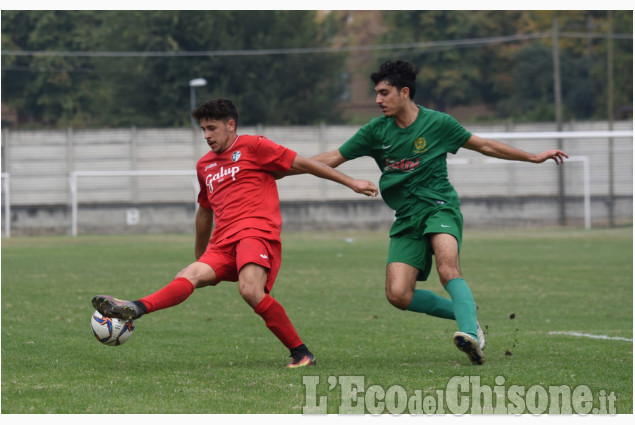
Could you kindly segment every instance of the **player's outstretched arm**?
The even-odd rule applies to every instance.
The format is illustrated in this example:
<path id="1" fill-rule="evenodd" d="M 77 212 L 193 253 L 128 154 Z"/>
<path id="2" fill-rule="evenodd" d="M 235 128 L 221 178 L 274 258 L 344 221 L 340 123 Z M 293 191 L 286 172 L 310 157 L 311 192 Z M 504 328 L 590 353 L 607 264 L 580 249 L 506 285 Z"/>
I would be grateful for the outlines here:
<path id="1" fill-rule="evenodd" d="M 310 159 L 320 162 L 329 166 L 333 168 L 336 168 L 343 163 L 348 160 L 342 156 L 338 149 L 330 151 L 319 154 Z"/>
<path id="2" fill-rule="evenodd" d="M 354 191 L 372 197 L 377 196 L 379 192 L 377 188 L 372 182 L 365 180 L 358 180 L 340 172 L 323 163 L 297 155 L 296 156 L 289 171 L 293 174 L 298 174 L 309 173 L 321 178 L 331 180 L 344 185 L 350 188 Z"/>
<path id="3" fill-rule="evenodd" d="M 565 158 L 569 157 L 566 153 L 560 150 L 549 150 L 536 154 L 529 153 L 498 141 L 486 139 L 473 135 L 462 147 L 476 151 L 484 155 L 501 159 L 521 161 L 536 163 L 541 163 L 549 159 L 553 159 L 558 164 L 562 164 Z"/>
<path id="4" fill-rule="evenodd" d="M 327 165 L 330 167 L 335 168 L 343 163 L 347 161 L 340 153 L 338 149 L 331 151 L 322 153 L 315 156 L 310 159 Z M 302 172 L 292 168 L 286 172 L 276 172 L 272 173 L 276 179 L 279 179 L 287 176 L 294 175 L 302 174 Z"/>

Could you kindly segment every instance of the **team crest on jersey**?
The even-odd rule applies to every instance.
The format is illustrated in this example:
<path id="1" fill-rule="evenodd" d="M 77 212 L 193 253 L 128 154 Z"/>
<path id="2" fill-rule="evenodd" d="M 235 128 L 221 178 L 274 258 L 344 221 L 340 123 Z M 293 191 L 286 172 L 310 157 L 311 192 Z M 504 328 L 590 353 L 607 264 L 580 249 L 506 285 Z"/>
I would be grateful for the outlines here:
<path id="1" fill-rule="evenodd" d="M 414 145 L 414 149 L 413 153 L 418 154 L 420 154 L 426 152 L 427 141 L 424 137 L 420 137 L 415 140 Z"/>
<path id="2" fill-rule="evenodd" d="M 239 151 L 237 151 L 232 154 L 232 159 L 235 163 L 236 162 L 240 159 L 241 155 L 241 152 Z"/>

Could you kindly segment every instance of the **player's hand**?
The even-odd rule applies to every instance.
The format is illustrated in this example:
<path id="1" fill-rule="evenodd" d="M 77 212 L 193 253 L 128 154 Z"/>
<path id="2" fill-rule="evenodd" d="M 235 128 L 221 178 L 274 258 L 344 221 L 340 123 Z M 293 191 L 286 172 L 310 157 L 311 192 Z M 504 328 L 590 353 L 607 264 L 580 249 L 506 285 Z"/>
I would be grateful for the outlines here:
<path id="1" fill-rule="evenodd" d="M 536 154 L 535 163 L 541 163 L 549 159 L 553 159 L 557 164 L 563 164 L 565 159 L 570 157 L 564 152 L 560 150 L 549 150 L 538 154 Z"/>
<path id="2" fill-rule="evenodd" d="M 372 197 L 376 197 L 379 193 L 378 189 L 372 182 L 365 180 L 354 180 L 351 188 L 357 193 L 360 193 Z"/>

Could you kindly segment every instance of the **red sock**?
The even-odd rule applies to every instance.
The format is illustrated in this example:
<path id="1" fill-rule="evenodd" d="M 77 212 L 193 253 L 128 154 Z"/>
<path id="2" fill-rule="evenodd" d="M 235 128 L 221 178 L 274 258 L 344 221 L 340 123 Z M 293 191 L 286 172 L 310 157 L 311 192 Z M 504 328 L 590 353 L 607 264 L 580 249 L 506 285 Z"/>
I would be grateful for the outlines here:
<path id="1" fill-rule="evenodd" d="M 182 277 L 176 279 L 158 291 L 139 300 L 147 307 L 147 313 L 177 305 L 186 300 L 191 295 L 194 290 L 194 285 L 186 278 Z"/>
<path id="2" fill-rule="evenodd" d="M 273 298 L 267 294 L 255 308 L 254 312 L 262 317 L 266 325 L 289 350 L 297 347 L 303 343 L 302 342 L 295 329 L 282 306 Z"/>

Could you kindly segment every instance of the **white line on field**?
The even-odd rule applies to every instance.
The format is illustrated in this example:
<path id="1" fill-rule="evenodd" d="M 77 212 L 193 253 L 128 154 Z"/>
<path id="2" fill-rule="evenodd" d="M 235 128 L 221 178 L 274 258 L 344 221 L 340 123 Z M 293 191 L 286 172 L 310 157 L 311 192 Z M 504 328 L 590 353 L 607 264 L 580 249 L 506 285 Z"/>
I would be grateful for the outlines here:
<path id="1" fill-rule="evenodd" d="M 578 332 L 568 331 L 552 331 L 547 334 L 552 335 L 564 335 L 580 337 L 584 337 L 593 339 L 612 340 L 626 341 L 633 342 L 633 339 L 626 338 L 620 337 L 612 337 L 605 335 L 598 335 Z"/>

